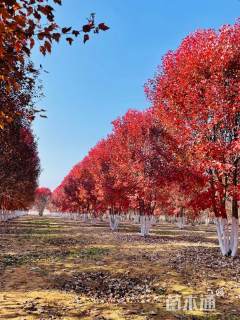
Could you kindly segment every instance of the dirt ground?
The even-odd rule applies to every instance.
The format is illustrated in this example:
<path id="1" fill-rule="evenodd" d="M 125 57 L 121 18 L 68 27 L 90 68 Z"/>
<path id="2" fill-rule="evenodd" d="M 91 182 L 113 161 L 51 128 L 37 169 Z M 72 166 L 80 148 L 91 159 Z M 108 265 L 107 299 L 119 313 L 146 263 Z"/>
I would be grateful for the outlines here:
<path id="1" fill-rule="evenodd" d="M 107 222 L 99 222 L 94 224 L 48 217 L 26 216 L 11 222 L 0 224 L 0 319 L 53 319 L 118 320 L 127 319 L 131 320 L 170 319 L 240 319 L 240 258 L 233 259 L 220 256 L 217 244 L 215 226 L 190 226 L 181 231 L 175 225 L 163 224 L 154 226 L 149 237 L 143 239 L 139 235 L 139 226 L 132 224 L 122 223 L 117 232 L 111 232 Z"/>

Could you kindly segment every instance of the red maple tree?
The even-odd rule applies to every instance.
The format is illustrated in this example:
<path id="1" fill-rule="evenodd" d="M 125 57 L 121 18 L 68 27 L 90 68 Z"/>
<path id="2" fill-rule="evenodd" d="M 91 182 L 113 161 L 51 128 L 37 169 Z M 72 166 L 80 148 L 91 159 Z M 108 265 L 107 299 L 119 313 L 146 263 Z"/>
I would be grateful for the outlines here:
<path id="1" fill-rule="evenodd" d="M 40 187 L 36 189 L 35 194 L 34 208 L 38 211 L 39 215 L 42 216 L 45 208 L 46 208 L 47 204 L 50 199 L 51 195 L 51 190 L 47 188 L 43 187 Z"/>
<path id="2" fill-rule="evenodd" d="M 240 115 L 239 99 L 240 73 L 239 51 L 240 47 L 240 23 L 230 26 L 224 26 L 219 31 L 209 30 L 198 31 L 186 38 L 175 52 L 169 52 L 163 60 L 163 65 L 155 79 L 151 80 L 146 87 L 146 91 L 153 104 L 156 116 L 166 129 L 176 140 L 178 145 L 185 149 L 187 159 L 198 172 L 206 182 L 192 203 L 200 209 L 210 208 L 216 217 L 222 217 L 218 222 L 224 226 L 223 231 L 219 232 L 219 240 L 223 254 L 236 255 L 238 218 L 239 180 L 240 145 L 239 141 Z M 232 230 L 232 239 L 228 239 L 226 205 L 230 200 L 232 204 L 232 225 L 235 231 Z"/>

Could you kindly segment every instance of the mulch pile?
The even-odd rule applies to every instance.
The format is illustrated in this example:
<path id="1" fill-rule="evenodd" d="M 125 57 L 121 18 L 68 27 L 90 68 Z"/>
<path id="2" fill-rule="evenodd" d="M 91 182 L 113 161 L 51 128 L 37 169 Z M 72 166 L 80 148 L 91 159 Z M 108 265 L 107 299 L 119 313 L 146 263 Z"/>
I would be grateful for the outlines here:
<path id="1" fill-rule="evenodd" d="M 154 287 L 154 277 L 148 276 L 143 278 L 120 273 L 114 274 L 104 271 L 100 271 L 96 272 L 85 272 L 73 274 L 72 278 L 65 279 L 61 278 L 56 280 L 55 282 L 58 286 L 60 283 L 61 290 L 70 291 L 86 296 L 91 299 L 102 303 L 107 302 L 118 302 L 116 303 L 132 302 L 136 301 L 141 302 L 152 299 L 153 295 L 157 293 L 158 288 Z"/>

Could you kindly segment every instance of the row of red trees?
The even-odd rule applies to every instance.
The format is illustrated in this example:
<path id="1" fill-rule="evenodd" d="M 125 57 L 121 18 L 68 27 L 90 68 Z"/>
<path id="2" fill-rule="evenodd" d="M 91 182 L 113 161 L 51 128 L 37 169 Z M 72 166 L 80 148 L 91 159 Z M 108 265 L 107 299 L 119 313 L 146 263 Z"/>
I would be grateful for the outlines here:
<path id="1" fill-rule="evenodd" d="M 143 112 L 131 110 L 124 116 L 113 122 L 113 132 L 105 139 L 99 142 L 80 163 L 74 167 L 53 194 L 53 204 L 58 210 L 74 212 L 91 212 L 97 215 L 110 209 L 110 213 L 123 213 L 134 210 L 145 216 L 159 213 L 170 214 L 185 211 L 194 218 L 207 208 L 216 217 L 218 234 L 222 255 L 236 255 L 238 244 L 238 202 L 240 198 L 239 169 L 240 153 L 240 23 L 231 26 L 224 26 L 219 31 L 211 30 L 198 31 L 185 38 L 177 50 L 166 55 L 154 79 L 148 81 L 145 91 L 152 104 L 150 109 Z M 231 203 L 232 228 L 230 235 L 228 229 L 228 213 L 226 208 Z"/>
<path id="2" fill-rule="evenodd" d="M 42 117 L 47 117 L 42 113 L 46 110 L 40 109 L 36 106 L 35 99 L 39 94 L 39 89 L 36 83 L 38 72 L 35 68 L 29 61 L 33 48 L 36 46 L 40 51 L 44 55 L 51 52 L 53 44 L 63 39 L 71 45 L 76 39 L 80 37 L 84 43 L 89 40 L 92 33 L 97 33 L 110 29 L 103 23 L 95 24 L 95 15 L 91 14 L 84 25 L 80 24 L 76 29 L 69 26 L 60 26 L 57 22 L 55 16 L 55 7 L 62 4 L 62 0 L 55 0 L 51 1 L 45 0 L 1 0 L 0 3 L 0 209 L 5 210 L 25 209 L 33 204 L 35 193 L 37 187 L 40 168 L 36 142 L 31 129 L 31 124 L 37 113 Z"/>
<path id="3" fill-rule="evenodd" d="M 52 203 L 59 211 L 65 211 L 86 213 L 91 212 L 96 216 L 110 210 L 111 215 L 125 213 L 132 211 L 139 212 L 139 214 L 151 216 L 156 213 L 166 213 L 173 214 L 188 206 L 194 195 L 190 189 L 193 184 L 201 190 L 204 180 L 194 168 L 190 168 L 190 164 L 183 150 L 177 145 L 177 141 L 169 135 L 156 118 L 153 108 L 143 112 L 134 110 L 129 110 L 126 115 L 113 122 L 113 133 L 96 145 L 83 160 L 75 166 L 57 189 L 53 192 Z M 193 215 L 193 209 L 188 211 Z M 181 184 L 176 182 L 181 180 Z"/>

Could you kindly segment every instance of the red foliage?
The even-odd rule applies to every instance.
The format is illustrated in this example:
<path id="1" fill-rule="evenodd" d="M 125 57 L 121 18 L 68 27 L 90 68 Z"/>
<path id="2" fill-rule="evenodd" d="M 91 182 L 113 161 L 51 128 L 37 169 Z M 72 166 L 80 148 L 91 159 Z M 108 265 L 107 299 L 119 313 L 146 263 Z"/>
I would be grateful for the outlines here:
<path id="1" fill-rule="evenodd" d="M 53 44 L 60 41 L 63 38 L 71 45 L 76 38 L 81 36 L 84 43 L 90 39 L 90 33 L 99 33 L 99 31 L 105 31 L 109 29 L 104 23 L 96 24 L 95 19 L 95 15 L 91 14 L 86 24 L 78 30 L 71 27 L 62 27 L 57 24 L 54 13 L 56 7 L 49 4 L 49 0 L 1 0 L 0 7 L 0 86 L 5 85 L 8 91 L 12 89 L 18 89 L 18 83 L 16 80 L 21 74 L 21 69 L 25 64 L 26 58 L 30 56 L 33 48 L 37 46 L 43 55 L 51 53 Z M 0 126 L 6 119 L 6 114 L 0 113 Z M 54 5 L 62 5 L 62 0 L 53 0 Z M 9 114 L 9 119 L 14 118 L 13 114 Z M 31 79 L 31 74 L 28 78 Z M 12 75 L 13 71 L 15 76 Z"/>
<path id="2" fill-rule="evenodd" d="M 33 102 L 33 97 L 36 97 L 35 82 L 33 78 L 31 82 L 25 82 L 24 79 L 27 70 L 22 69 L 22 77 L 17 79 L 19 90 L 15 91 L 7 92 L 5 86 L 1 86 L 0 91 L 0 98 L 1 112 L 7 115 L 5 119 L 7 123 L 3 131 L 0 128 L 0 197 L 1 209 L 13 210 L 20 209 L 26 209 L 34 202 L 34 192 L 37 186 L 37 180 L 40 172 L 40 168 L 36 142 L 31 129 L 27 116 L 29 109 Z M 14 122 L 9 119 L 11 112 L 15 112 L 16 118 Z"/>
<path id="3" fill-rule="evenodd" d="M 186 38 L 175 52 L 169 52 L 164 58 L 162 67 L 156 78 L 150 81 L 146 87 L 146 91 L 153 104 L 156 116 L 163 126 L 186 152 L 186 157 L 191 165 L 205 181 L 205 185 L 192 203 L 199 208 L 211 207 L 216 216 L 226 217 L 225 202 L 232 197 L 236 201 L 239 184 L 239 157 L 240 145 L 239 139 L 240 119 L 239 95 L 240 83 L 240 23 L 233 26 L 224 26 L 217 32 L 210 30 L 198 31 Z"/>
<path id="4" fill-rule="evenodd" d="M 196 216 L 202 210 L 209 209 L 217 216 L 226 217 L 226 201 L 232 201 L 232 213 L 237 218 L 239 197 L 240 127 L 240 23 L 233 26 L 223 26 L 219 32 L 212 30 L 198 31 L 186 38 L 175 52 L 169 52 L 163 60 L 163 64 L 157 76 L 146 85 L 146 92 L 152 103 L 152 108 L 144 112 L 130 110 L 122 117 L 113 122 L 113 133 L 97 144 L 83 161 L 73 168 L 62 184 L 54 193 L 57 199 L 56 204 L 66 211 L 72 210 L 81 212 L 90 211 L 97 213 L 110 209 L 115 212 L 124 212 L 135 209 L 142 214 L 162 213 L 175 214 L 187 208 L 189 214 Z"/>
<path id="5" fill-rule="evenodd" d="M 142 112 L 131 110 L 123 117 L 118 119 L 113 122 L 114 129 L 112 134 L 107 137 L 107 139 L 101 141 L 91 150 L 86 158 L 72 169 L 61 185 L 54 192 L 52 201 L 59 210 L 67 211 L 90 212 L 97 214 L 110 210 L 115 213 L 123 213 L 132 210 L 136 210 L 142 214 L 153 214 L 156 209 L 161 207 L 161 214 L 164 208 L 169 208 L 169 184 L 175 184 L 176 175 L 180 170 L 177 166 L 179 161 L 172 156 L 178 152 L 175 143 L 154 119 L 152 110 Z M 181 157 L 180 151 L 178 156 Z"/>
<path id="6" fill-rule="evenodd" d="M 6 210 L 26 209 L 34 202 L 34 191 L 37 185 L 37 181 L 40 170 L 39 161 L 36 144 L 30 128 L 20 126 L 15 123 L 14 125 L 10 125 L 4 130 L 0 130 L 0 175 L 1 179 L 0 186 L 0 197 L 1 209 Z"/>
<path id="7" fill-rule="evenodd" d="M 50 189 L 44 187 L 40 187 L 36 189 L 35 194 L 35 200 L 34 205 L 35 209 L 39 212 L 39 215 L 42 215 L 45 208 L 51 196 L 51 192 Z"/>

